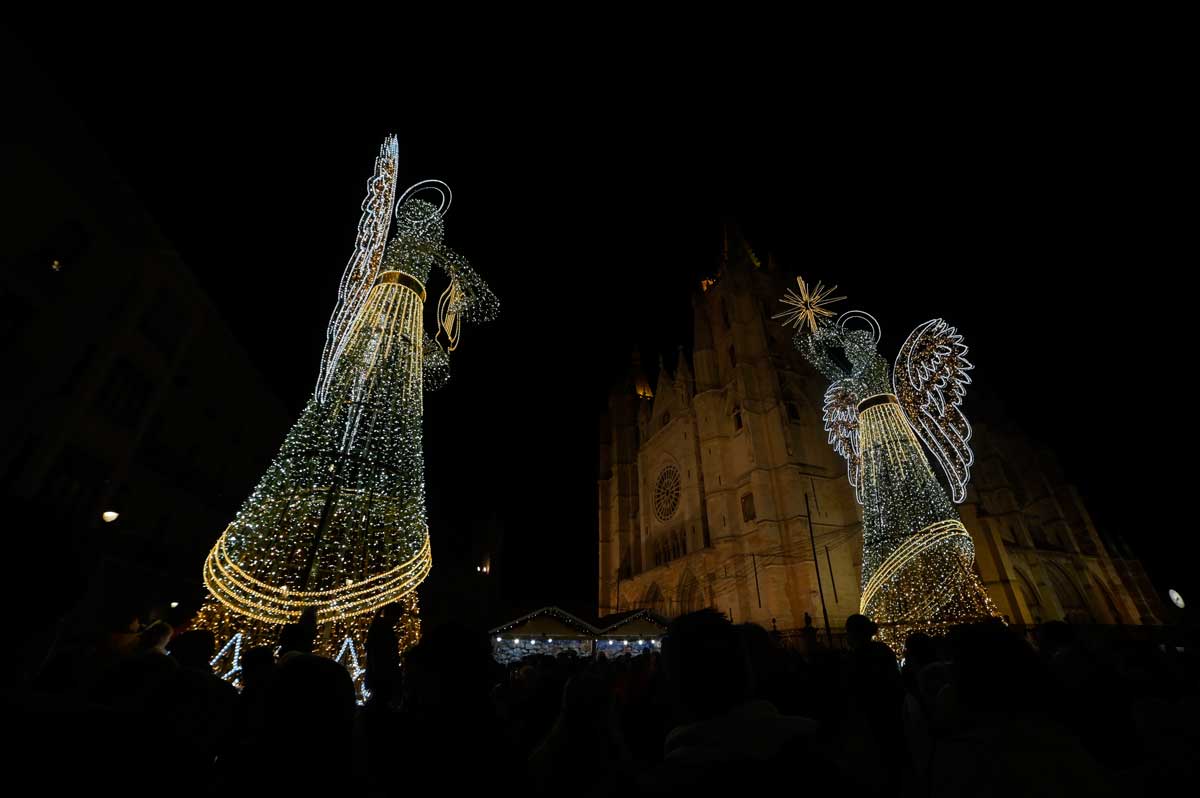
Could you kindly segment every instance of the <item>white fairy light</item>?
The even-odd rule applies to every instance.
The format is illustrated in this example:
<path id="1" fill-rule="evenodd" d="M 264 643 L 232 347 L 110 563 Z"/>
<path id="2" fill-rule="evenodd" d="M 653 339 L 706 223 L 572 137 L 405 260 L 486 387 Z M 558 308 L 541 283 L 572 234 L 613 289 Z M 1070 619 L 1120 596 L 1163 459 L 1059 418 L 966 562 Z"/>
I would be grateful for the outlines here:
<path id="1" fill-rule="evenodd" d="M 971 427 L 959 408 L 971 379 L 967 373 L 973 366 L 966 358 L 968 349 L 955 329 L 941 319 L 933 319 L 920 325 L 912 331 L 898 352 L 893 372 L 894 391 L 903 406 L 916 434 L 935 456 L 949 480 L 953 500 L 957 503 L 964 501 L 974 455 L 968 444 L 972 433 Z"/>

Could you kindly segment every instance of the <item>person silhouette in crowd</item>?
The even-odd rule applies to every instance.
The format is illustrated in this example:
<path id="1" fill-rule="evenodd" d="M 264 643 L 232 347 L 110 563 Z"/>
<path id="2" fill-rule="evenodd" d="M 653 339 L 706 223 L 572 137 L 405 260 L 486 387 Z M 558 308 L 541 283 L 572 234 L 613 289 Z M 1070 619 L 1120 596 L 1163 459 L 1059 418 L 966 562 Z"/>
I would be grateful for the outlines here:
<path id="1" fill-rule="evenodd" d="M 665 739 L 663 762 L 640 777 L 641 790 L 655 794 L 692 794 L 696 792 L 752 791 L 774 782 L 775 770 L 812 751 L 811 738 L 818 725 L 810 718 L 782 716 L 769 701 L 754 698 L 752 672 L 743 635 L 722 613 L 708 608 L 675 618 L 661 641 L 663 666 L 677 721 Z"/>
<path id="2" fill-rule="evenodd" d="M 311 654 L 314 649 L 317 627 L 317 613 L 315 608 L 308 608 L 301 616 L 297 623 L 291 624 L 285 624 L 281 630 L 278 642 L 280 659 L 294 653 Z"/>
<path id="3" fill-rule="evenodd" d="M 508 773 L 518 759 L 498 723 L 490 699 L 493 672 L 490 646 L 483 634 L 456 624 L 448 624 L 426 632 L 418 643 L 404 653 L 400 711 L 397 721 L 396 750 L 405 751 L 405 758 L 413 762 L 469 762 L 469 766 L 455 766 L 440 774 L 445 790 L 490 790 L 495 787 L 496 773 Z M 390 790 L 397 793 L 407 791 L 408 785 L 393 781 Z M 395 766 L 384 762 L 383 767 Z"/>
<path id="4" fill-rule="evenodd" d="M 530 757 L 529 768 L 536 794 L 559 795 L 563 784 L 572 784 L 572 792 L 583 795 L 608 795 L 620 790 L 630 775 L 630 757 L 619 726 L 613 693 L 603 678 L 592 673 L 582 673 L 568 679 L 562 692 L 562 707 L 551 731 Z"/>
<path id="5" fill-rule="evenodd" d="M 905 739 L 902 714 L 904 695 L 902 679 L 895 653 L 886 645 L 874 639 L 879 627 L 867 616 L 855 614 L 846 619 L 845 628 L 848 649 L 843 665 L 843 678 L 848 703 L 843 731 L 848 759 L 845 763 L 862 785 L 876 789 L 897 790 L 906 777 L 909 761 Z"/>
<path id="6" fill-rule="evenodd" d="M 1055 687 L 1043 664 L 1028 645 L 999 621 L 961 626 L 950 631 L 948 643 L 953 664 L 951 681 L 938 692 L 939 712 L 951 722 L 934 747 L 929 769 L 928 790 L 932 796 L 1103 796 L 1115 794 L 1103 766 L 1091 756 L 1074 734 L 1056 718 L 1053 710 Z"/>

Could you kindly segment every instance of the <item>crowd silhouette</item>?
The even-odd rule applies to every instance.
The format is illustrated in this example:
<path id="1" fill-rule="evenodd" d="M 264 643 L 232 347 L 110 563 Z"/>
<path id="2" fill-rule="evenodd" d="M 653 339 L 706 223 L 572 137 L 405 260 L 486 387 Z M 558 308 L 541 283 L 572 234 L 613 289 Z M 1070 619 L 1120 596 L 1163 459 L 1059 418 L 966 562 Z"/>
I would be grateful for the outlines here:
<path id="1" fill-rule="evenodd" d="M 206 630 L 175 631 L 160 620 L 143 627 L 132 612 L 112 613 L 87 635 L 57 642 L 23 686 L 6 691 L 12 762 L 35 776 L 40 790 L 99 789 L 125 794 L 225 794 L 242 791 L 305 794 L 334 790 L 384 796 L 426 789 L 531 795 L 732 795 L 779 787 L 872 796 L 1152 795 L 1196 780 L 1198 684 L 1195 654 L 1190 648 L 1142 643 L 1092 645 L 1065 622 L 1044 623 L 1028 638 L 999 622 L 960 626 L 942 638 L 911 634 L 900 663 L 867 617 L 853 615 L 846 623 L 844 649 L 824 646 L 811 626 L 793 640 L 706 609 L 675 618 L 655 652 L 619 656 L 533 655 L 507 666 L 496 663 L 483 632 L 450 625 L 428 630 L 418 644 L 399 655 L 391 608 L 373 622 L 366 643 L 368 700 L 361 706 L 348 670 L 312 652 L 316 626 L 311 617 L 281 630 L 278 645 L 242 651 L 241 691 L 212 672 L 215 638 Z"/>

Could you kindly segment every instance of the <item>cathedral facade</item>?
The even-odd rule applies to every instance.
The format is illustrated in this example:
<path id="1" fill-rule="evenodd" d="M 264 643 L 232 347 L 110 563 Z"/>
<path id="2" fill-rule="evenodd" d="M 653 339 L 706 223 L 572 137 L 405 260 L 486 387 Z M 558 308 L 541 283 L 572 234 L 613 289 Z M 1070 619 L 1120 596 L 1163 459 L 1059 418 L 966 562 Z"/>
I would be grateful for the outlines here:
<path id="1" fill-rule="evenodd" d="M 690 358 L 681 348 L 672 369 L 660 359 L 653 384 L 636 356 L 628 376 L 611 391 L 601 433 L 598 490 L 600 615 L 645 608 L 670 617 L 705 607 L 716 608 L 734 620 L 784 630 L 802 627 L 807 613 L 819 627 L 824 613 L 835 631 L 859 608 L 862 544 L 861 509 L 846 476 L 846 463 L 829 445 L 821 416 L 826 382 L 793 347 L 790 332 L 770 317 L 779 311 L 778 299 L 796 277 L 761 261 L 743 240 L 730 241 L 717 278 L 703 281 L 693 297 L 693 348 Z M 1163 614 L 1144 571 L 1120 540 L 1101 537 L 1075 489 L 1064 480 L 1052 454 L 1035 446 L 1017 430 L 988 423 L 986 412 L 975 425 L 973 482 L 959 512 L 975 543 L 977 571 L 1001 613 L 1018 625 L 1064 618 L 1077 622 L 1116 624 L 1158 623 Z"/>

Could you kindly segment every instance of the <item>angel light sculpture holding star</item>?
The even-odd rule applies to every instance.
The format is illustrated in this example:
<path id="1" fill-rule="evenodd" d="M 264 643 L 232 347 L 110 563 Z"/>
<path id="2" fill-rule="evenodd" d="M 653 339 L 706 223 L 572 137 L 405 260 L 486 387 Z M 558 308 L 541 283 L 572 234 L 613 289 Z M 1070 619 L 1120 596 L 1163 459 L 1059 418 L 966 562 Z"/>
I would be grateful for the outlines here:
<path id="1" fill-rule="evenodd" d="M 898 651 L 911 631 L 942 632 L 950 625 L 999 616 L 973 567 L 975 546 L 953 505 L 964 500 L 973 456 L 968 444 L 972 431 L 960 408 L 972 367 L 960 334 L 942 319 L 932 319 L 915 328 L 901 347 L 890 375 L 888 364 L 877 352 L 880 324 L 866 312 L 852 310 L 837 316 L 826 306 L 842 299 L 819 283 L 812 289 L 798 277 L 799 292 L 789 290 L 781 301 L 789 308 L 774 317 L 797 328 L 794 344 L 814 366 L 832 381 L 824 396 L 824 421 L 831 445 L 847 462 L 848 477 L 863 508 L 863 550 L 860 611 L 880 624 L 879 638 Z M 951 497 L 947 496 L 931 468 L 921 444 L 931 452 L 948 478 Z"/>

